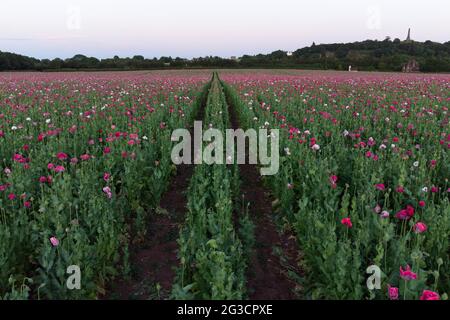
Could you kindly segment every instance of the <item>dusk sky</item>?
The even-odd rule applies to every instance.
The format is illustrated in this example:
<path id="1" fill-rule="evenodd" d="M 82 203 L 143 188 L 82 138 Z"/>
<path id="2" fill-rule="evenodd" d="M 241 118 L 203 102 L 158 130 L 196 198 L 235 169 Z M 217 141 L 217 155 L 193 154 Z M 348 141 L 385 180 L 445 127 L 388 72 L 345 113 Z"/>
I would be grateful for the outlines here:
<path id="1" fill-rule="evenodd" d="M 371 0 L 345 0 L 341 1 L 329 0 L 229 0 L 225 1 L 203 0 L 80 0 L 1 0 L 0 39 L 0 51 L 8 51 L 41 58 L 70 57 L 78 53 L 103 58 L 118 55 L 122 57 L 139 54 L 149 58 L 157 56 L 187 57 L 213 55 L 227 57 L 245 54 L 266 53 L 280 49 L 288 51 L 297 49 L 311 44 L 360 41 L 366 39 L 377 39 L 382 40 L 386 37 L 405 39 L 409 26 L 412 31 L 412 39 L 420 41 L 431 40 L 441 42 L 450 41 L 450 0 Z"/>

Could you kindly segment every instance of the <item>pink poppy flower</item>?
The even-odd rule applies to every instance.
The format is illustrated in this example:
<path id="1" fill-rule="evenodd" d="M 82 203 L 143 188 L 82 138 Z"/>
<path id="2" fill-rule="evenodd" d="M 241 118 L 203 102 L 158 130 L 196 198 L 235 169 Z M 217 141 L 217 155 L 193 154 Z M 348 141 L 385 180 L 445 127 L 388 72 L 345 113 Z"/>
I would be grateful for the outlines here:
<path id="1" fill-rule="evenodd" d="M 55 247 L 59 245 L 59 240 L 55 237 L 54 236 L 49 239 L 53 247 Z"/>
<path id="2" fill-rule="evenodd" d="M 385 211 L 382 211 L 380 215 L 382 219 L 383 218 L 388 218 L 390 215 L 388 211 L 384 210 Z"/>
<path id="3" fill-rule="evenodd" d="M 418 203 L 421 208 L 422 206 L 422 208 L 426 205 L 425 201 L 421 200 L 422 201 L 418 201 L 420 202 Z"/>
<path id="4" fill-rule="evenodd" d="M 335 175 L 331 175 L 330 178 L 330 182 L 333 183 L 337 183 L 338 179 L 339 178 Z"/>
<path id="5" fill-rule="evenodd" d="M 112 197 L 112 193 L 110 187 L 107 186 L 103 188 L 102 191 L 106 194 L 109 199 L 113 198 Z"/>
<path id="6" fill-rule="evenodd" d="M 412 206 L 408 205 L 405 209 L 403 209 L 396 213 L 395 217 L 401 220 L 408 220 L 412 217 L 414 216 L 414 212 L 415 212 L 414 208 Z"/>
<path id="7" fill-rule="evenodd" d="M 378 204 L 377 204 L 374 209 L 373 209 L 375 213 L 379 214 L 380 213 L 382 209 L 380 205 Z"/>
<path id="8" fill-rule="evenodd" d="M 426 231 L 427 230 L 427 226 L 426 224 L 422 222 L 419 222 L 415 224 L 414 229 L 416 233 L 422 233 Z"/>
<path id="9" fill-rule="evenodd" d="M 440 300 L 440 297 L 438 293 L 428 290 L 424 290 L 421 297 L 420 296 L 420 300 Z"/>
<path id="10" fill-rule="evenodd" d="M 384 191 L 385 189 L 385 185 L 381 183 L 380 184 L 376 184 L 375 187 L 377 190 Z"/>
<path id="11" fill-rule="evenodd" d="M 397 287 L 393 287 L 389 285 L 388 284 L 388 289 L 389 299 L 392 300 L 398 300 L 399 293 L 399 289 Z"/>
<path id="12" fill-rule="evenodd" d="M 408 281 L 417 279 L 417 274 L 411 271 L 411 269 L 409 265 L 407 265 L 405 270 L 404 271 L 401 265 L 400 268 L 400 276 L 403 280 Z"/>
<path id="13" fill-rule="evenodd" d="M 345 217 L 347 218 L 343 218 L 341 221 L 341 225 L 342 224 L 348 227 L 348 228 L 352 228 L 352 223 L 350 218 L 349 217 Z"/>
<path id="14" fill-rule="evenodd" d="M 337 186 L 338 177 L 335 175 L 331 175 L 329 179 L 330 180 L 330 184 L 333 189 L 335 189 Z"/>
<path id="15" fill-rule="evenodd" d="M 55 167 L 54 170 L 55 172 L 60 173 L 65 171 L 65 168 L 62 166 L 59 165 Z"/>
<path id="16" fill-rule="evenodd" d="M 14 154 L 13 159 L 16 162 L 23 163 L 27 160 L 20 154 Z"/>
<path id="17" fill-rule="evenodd" d="M 11 201 L 16 199 L 16 195 L 13 193 L 11 193 L 8 195 L 8 199 L 11 200 Z"/>
<path id="18" fill-rule="evenodd" d="M 57 158 L 60 160 L 66 160 L 68 157 L 68 155 L 62 152 L 60 152 L 57 154 Z"/>
<path id="19" fill-rule="evenodd" d="M 138 134 L 132 133 L 130 133 L 129 138 L 134 140 L 138 140 Z"/>

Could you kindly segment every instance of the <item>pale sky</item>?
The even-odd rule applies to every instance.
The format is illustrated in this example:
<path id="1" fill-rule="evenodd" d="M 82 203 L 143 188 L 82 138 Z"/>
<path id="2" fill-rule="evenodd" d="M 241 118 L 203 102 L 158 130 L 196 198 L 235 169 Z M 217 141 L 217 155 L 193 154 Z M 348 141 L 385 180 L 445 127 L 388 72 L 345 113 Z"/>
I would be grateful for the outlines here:
<path id="1" fill-rule="evenodd" d="M 173 56 L 189 57 L 212 55 L 227 57 L 245 54 L 268 53 L 275 50 L 294 50 L 311 44 L 360 41 L 365 39 L 406 38 L 408 26 L 412 28 L 412 39 L 420 41 L 431 40 L 441 42 L 450 41 L 450 0 L 231 0 L 222 1 L 212 0 L 0 0 L 0 51 L 8 51 L 41 58 L 70 57 L 78 53 L 103 58 L 118 55 L 122 57 L 140 54 L 146 57 Z"/>

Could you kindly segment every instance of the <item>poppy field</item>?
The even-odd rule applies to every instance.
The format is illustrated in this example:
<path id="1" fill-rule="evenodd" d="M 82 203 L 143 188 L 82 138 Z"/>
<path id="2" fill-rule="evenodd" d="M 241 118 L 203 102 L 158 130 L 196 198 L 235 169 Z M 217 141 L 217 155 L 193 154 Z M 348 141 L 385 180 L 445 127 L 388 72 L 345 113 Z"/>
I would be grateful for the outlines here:
<path id="1" fill-rule="evenodd" d="M 450 233 L 450 76 L 428 74 L 364 73 L 260 70 L 60 73 L 0 73 L 0 299 L 335 299 L 446 300 L 450 291 L 449 237 Z M 237 164 L 176 165 L 171 161 L 172 131 L 181 128 L 192 129 L 195 120 L 202 121 L 204 128 L 215 128 L 223 132 L 228 128 L 279 130 L 279 172 L 273 175 L 259 176 L 259 165 Z M 77 266 L 82 278 L 75 288 L 68 286 L 69 266 Z"/>

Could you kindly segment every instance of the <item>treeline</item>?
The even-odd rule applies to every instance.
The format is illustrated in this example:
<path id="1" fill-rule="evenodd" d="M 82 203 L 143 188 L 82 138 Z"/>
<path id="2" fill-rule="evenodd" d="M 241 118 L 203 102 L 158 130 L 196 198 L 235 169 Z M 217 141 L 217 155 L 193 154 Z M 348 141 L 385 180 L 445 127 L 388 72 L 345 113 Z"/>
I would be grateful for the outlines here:
<path id="1" fill-rule="evenodd" d="M 13 70 L 17 71 L 22 70 L 35 70 L 39 71 L 60 70 L 134 70 L 151 69 L 174 68 L 222 68 L 239 67 L 239 64 L 234 60 L 217 57 L 212 57 L 196 58 L 191 60 L 180 58 L 165 57 L 149 59 L 144 58 L 143 56 L 137 55 L 131 58 L 120 58 L 116 56 L 112 58 L 104 59 L 98 59 L 94 57 L 88 57 L 84 55 L 78 54 L 73 57 L 64 60 L 57 58 L 52 60 L 46 59 L 41 60 L 7 52 L 0 52 L 0 71 Z"/>
<path id="2" fill-rule="evenodd" d="M 107 59 L 99 59 L 79 54 L 64 60 L 57 58 L 52 60 L 46 59 L 40 60 L 20 55 L 0 51 L 0 70 L 129 70 L 175 68 L 286 68 L 347 70 L 350 64 L 354 70 L 376 71 L 401 71 L 404 64 L 413 59 L 417 61 L 422 72 L 450 72 L 450 42 L 440 43 L 429 41 L 424 42 L 392 40 L 388 38 L 384 41 L 370 40 L 360 42 L 312 45 L 289 53 L 279 50 L 269 54 L 245 55 L 238 59 L 230 59 L 210 56 L 201 58 L 188 59 L 167 57 L 149 59 L 139 55 L 129 58 L 121 58 L 117 56 Z"/>

